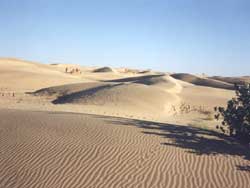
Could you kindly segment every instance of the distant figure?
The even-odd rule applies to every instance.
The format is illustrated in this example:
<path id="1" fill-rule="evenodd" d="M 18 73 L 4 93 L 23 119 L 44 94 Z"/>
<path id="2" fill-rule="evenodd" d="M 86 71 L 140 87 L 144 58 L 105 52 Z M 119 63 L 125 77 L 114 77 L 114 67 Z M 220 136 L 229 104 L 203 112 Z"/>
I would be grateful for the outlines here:
<path id="1" fill-rule="evenodd" d="M 65 71 L 67 74 L 68 70 L 68 67 L 66 67 Z"/>

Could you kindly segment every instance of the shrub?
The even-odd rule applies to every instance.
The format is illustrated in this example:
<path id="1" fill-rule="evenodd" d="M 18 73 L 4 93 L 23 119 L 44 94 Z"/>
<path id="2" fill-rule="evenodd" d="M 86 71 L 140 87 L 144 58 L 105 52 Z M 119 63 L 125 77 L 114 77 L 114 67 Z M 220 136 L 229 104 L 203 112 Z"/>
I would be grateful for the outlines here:
<path id="1" fill-rule="evenodd" d="M 236 95 L 236 97 L 228 101 L 226 109 L 223 107 L 215 107 L 215 111 L 218 113 L 214 117 L 218 120 L 220 120 L 222 116 L 223 121 L 221 125 L 217 126 L 217 128 L 221 130 L 223 133 L 228 134 L 237 138 L 241 140 L 242 141 L 249 143 L 250 141 L 250 84 L 249 84 L 241 86 L 237 85 L 235 85 Z"/>

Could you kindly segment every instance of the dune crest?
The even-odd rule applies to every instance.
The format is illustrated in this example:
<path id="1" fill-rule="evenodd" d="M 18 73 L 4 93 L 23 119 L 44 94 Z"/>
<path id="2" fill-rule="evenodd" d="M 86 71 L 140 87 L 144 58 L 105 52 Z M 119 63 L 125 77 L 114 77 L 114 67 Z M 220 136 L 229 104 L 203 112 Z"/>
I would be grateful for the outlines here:
<path id="1" fill-rule="evenodd" d="M 215 80 L 217 80 L 221 81 L 231 84 L 235 84 L 244 85 L 246 83 L 250 83 L 250 78 L 249 76 L 237 77 L 227 77 L 216 76 L 212 77 L 208 77 Z"/>
<path id="2" fill-rule="evenodd" d="M 177 74 L 171 74 L 172 77 L 176 79 L 184 81 L 190 83 L 195 84 L 193 85 L 203 86 L 215 88 L 226 89 L 233 90 L 234 88 L 234 86 L 233 85 L 226 82 L 215 80 L 212 79 L 199 77 L 191 74 L 183 73 L 179 73 Z"/>

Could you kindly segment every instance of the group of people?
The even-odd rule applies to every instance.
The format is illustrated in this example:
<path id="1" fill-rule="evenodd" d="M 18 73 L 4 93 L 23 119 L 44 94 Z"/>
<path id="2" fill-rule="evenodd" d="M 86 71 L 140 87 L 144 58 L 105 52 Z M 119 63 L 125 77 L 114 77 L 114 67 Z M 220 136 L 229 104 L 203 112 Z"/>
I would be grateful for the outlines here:
<path id="1" fill-rule="evenodd" d="M 81 74 L 81 70 L 78 68 L 73 68 L 69 69 L 67 66 L 65 69 L 65 73 L 75 74 L 73 73 Z"/>
<path id="2" fill-rule="evenodd" d="M 0 93 L 0 96 L 8 96 L 15 97 L 15 93 L 14 92 L 12 93 Z"/>

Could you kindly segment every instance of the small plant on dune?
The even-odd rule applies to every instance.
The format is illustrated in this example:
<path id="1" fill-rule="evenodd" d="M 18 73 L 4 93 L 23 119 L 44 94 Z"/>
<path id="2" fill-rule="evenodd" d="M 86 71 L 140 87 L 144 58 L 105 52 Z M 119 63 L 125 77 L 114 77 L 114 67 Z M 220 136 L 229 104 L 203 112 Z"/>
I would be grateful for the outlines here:
<path id="1" fill-rule="evenodd" d="M 206 116 L 207 116 L 206 120 L 212 120 L 214 119 L 213 115 L 213 111 L 207 107 L 205 106 L 198 106 L 186 104 L 185 102 L 184 102 L 180 104 L 179 108 L 179 112 L 182 114 L 187 114 L 193 112 L 197 112 Z M 175 107 L 176 106 L 172 106 L 173 111 L 177 111 Z"/>
<path id="2" fill-rule="evenodd" d="M 235 86 L 236 93 L 236 97 L 228 101 L 227 106 L 226 108 L 222 107 L 215 107 L 215 111 L 218 113 L 214 117 L 218 120 L 222 119 L 222 123 L 221 125 L 217 125 L 217 128 L 221 130 L 223 133 L 228 134 L 231 136 L 235 137 L 241 141 L 248 143 L 250 142 L 250 84 L 247 84 L 242 86 L 236 85 Z"/>
<path id="3" fill-rule="evenodd" d="M 206 115 L 206 116 L 205 120 L 209 121 L 213 121 L 214 119 L 214 113 L 210 111 L 205 112 L 202 114 Z"/>

